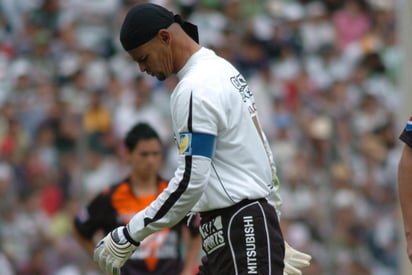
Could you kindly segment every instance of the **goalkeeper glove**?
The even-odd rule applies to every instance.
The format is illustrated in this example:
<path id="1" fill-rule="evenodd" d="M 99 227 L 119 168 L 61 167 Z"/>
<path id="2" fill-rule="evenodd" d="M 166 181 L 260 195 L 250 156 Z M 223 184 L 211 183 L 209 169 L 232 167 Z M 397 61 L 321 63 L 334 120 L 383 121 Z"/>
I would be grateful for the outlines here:
<path id="1" fill-rule="evenodd" d="M 99 241 L 94 250 L 94 259 L 99 265 L 102 270 L 114 275 L 120 275 L 120 269 L 136 249 L 139 244 L 131 239 L 126 226 L 122 226 L 115 229 L 104 237 L 103 239 Z"/>
<path id="2" fill-rule="evenodd" d="M 284 275 L 302 275 L 302 271 L 299 269 L 306 267 L 310 265 L 310 261 L 312 258 L 311 256 L 305 253 L 299 251 L 293 248 L 285 241 L 285 251 L 284 264 L 285 264 L 284 271 Z"/>

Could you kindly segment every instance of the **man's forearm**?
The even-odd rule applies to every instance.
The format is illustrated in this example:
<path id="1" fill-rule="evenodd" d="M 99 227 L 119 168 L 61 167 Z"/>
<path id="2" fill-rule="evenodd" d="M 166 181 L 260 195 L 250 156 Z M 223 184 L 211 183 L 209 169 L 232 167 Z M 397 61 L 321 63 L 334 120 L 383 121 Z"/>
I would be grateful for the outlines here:
<path id="1" fill-rule="evenodd" d="M 201 239 L 200 235 L 194 238 L 190 237 L 189 238 L 187 248 L 185 255 L 184 262 L 184 268 L 182 274 L 193 274 L 193 271 L 199 261 L 199 254 L 201 246 Z"/>

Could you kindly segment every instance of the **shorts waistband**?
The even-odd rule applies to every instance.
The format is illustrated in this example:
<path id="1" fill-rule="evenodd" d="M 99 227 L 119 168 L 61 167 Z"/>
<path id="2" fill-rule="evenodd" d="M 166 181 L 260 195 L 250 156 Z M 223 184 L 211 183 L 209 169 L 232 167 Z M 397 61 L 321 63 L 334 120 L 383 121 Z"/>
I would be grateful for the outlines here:
<path id="1" fill-rule="evenodd" d="M 245 199 L 231 206 L 224 208 L 216 209 L 208 211 L 200 212 L 200 214 L 201 218 L 205 219 L 209 217 L 216 217 L 214 216 L 229 214 L 234 212 L 238 209 L 242 207 L 251 203 L 256 202 L 267 203 L 267 200 L 264 198 L 261 198 L 257 199 Z"/>

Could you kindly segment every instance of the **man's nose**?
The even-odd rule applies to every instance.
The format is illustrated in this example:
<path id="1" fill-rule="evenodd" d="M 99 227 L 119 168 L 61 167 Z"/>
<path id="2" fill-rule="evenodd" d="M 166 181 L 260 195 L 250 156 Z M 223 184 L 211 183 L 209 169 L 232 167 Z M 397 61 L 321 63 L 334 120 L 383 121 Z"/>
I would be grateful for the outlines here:
<path id="1" fill-rule="evenodd" d="M 146 70 L 145 66 L 143 64 L 139 63 L 138 64 L 139 68 L 141 72 L 145 72 Z"/>

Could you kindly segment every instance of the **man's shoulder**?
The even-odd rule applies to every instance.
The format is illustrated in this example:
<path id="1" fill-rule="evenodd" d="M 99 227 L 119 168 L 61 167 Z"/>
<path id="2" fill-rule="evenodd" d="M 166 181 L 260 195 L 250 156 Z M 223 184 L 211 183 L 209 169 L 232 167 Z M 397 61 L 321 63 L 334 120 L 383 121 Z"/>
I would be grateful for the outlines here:
<path id="1" fill-rule="evenodd" d="M 129 178 L 124 178 L 126 179 L 119 180 L 119 181 L 112 184 L 104 189 L 100 194 L 101 197 L 109 197 L 113 196 L 114 193 L 120 189 L 124 189 L 129 187 L 130 182 Z"/>
<path id="2" fill-rule="evenodd" d="M 207 77 L 210 75 L 215 75 L 220 76 L 229 73 L 233 70 L 236 70 L 234 66 L 230 62 L 224 58 L 218 55 L 213 51 L 206 48 L 202 48 L 200 54 L 196 58 L 189 70 L 187 76 L 183 79 L 191 79 L 194 77 L 200 77 L 198 78 Z"/>
<path id="3" fill-rule="evenodd" d="M 161 177 L 158 177 L 158 185 L 160 190 L 161 190 L 165 189 L 168 185 L 168 181 L 165 179 Z"/>

